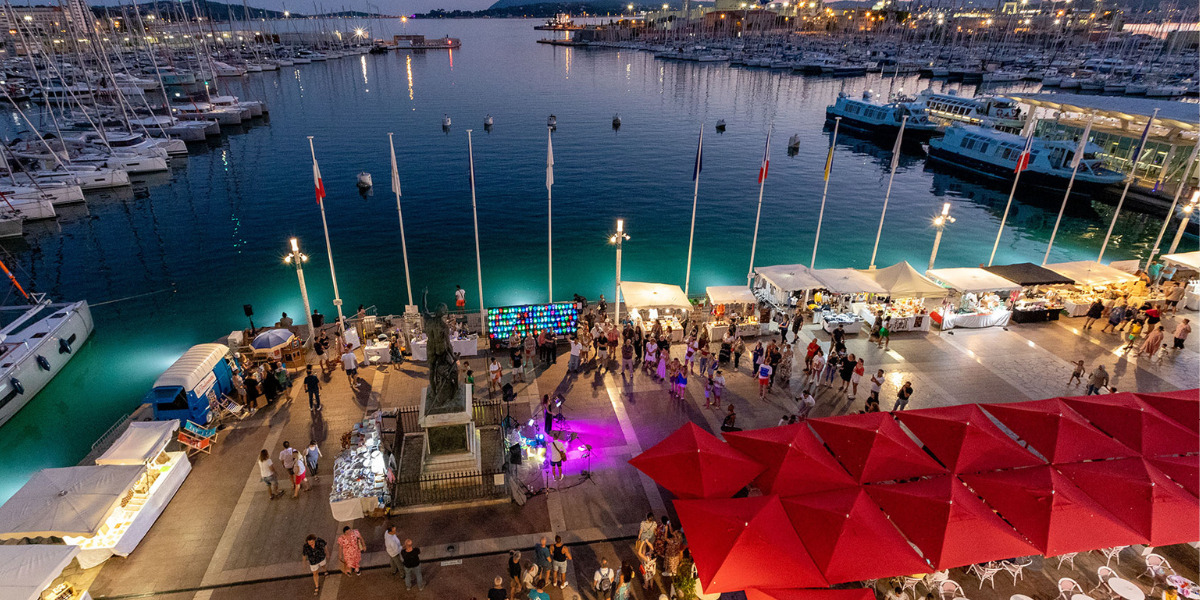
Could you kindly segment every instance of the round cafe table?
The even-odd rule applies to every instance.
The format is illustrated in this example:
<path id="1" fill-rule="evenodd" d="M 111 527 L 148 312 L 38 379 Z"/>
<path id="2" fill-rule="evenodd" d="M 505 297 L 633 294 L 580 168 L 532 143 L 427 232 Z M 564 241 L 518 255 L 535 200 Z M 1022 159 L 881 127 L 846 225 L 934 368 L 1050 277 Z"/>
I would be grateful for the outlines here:
<path id="1" fill-rule="evenodd" d="M 1074 594 L 1071 598 L 1071 600 L 1095 600 L 1091 598 L 1091 597 L 1084 594 Z"/>
<path id="2" fill-rule="evenodd" d="M 1109 577 L 1106 581 L 1109 588 L 1117 595 L 1127 600 L 1145 600 L 1145 593 L 1136 585 L 1126 580 L 1116 577 Z"/>
<path id="3" fill-rule="evenodd" d="M 1026 595 L 1020 594 L 1015 594 L 1010 597 L 1010 600 L 1033 600 L 1032 598 Z"/>

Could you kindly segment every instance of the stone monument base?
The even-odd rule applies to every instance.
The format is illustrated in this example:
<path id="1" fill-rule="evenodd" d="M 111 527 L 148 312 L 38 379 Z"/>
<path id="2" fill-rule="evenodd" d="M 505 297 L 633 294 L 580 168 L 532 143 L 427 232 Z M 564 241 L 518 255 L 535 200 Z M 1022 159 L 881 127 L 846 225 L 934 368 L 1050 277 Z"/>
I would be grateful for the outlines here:
<path id="1" fill-rule="evenodd" d="M 427 388 L 422 388 L 419 406 L 419 424 L 422 428 L 424 440 L 423 445 L 422 476 L 437 475 L 453 473 L 482 473 L 479 436 L 473 421 L 472 385 L 464 385 L 459 391 L 462 397 L 463 410 L 430 414 L 426 413 Z"/>

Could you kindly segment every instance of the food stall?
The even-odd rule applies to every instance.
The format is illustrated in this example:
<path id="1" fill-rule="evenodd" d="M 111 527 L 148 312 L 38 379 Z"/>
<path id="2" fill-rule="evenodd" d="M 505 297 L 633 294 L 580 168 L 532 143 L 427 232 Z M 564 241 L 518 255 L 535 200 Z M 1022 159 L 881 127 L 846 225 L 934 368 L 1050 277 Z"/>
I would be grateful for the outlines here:
<path id="1" fill-rule="evenodd" d="M 1129 284 L 1138 281 L 1138 277 L 1119 269 L 1093 261 L 1076 261 L 1062 263 L 1048 264 L 1044 267 L 1075 281 L 1075 286 L 1060 286 L 1056 293 L 1068 316 L 1075 317 L 1085 316 L 1094 301 L 1101 300 L 1106 306 L 1110 306 L 1117 296 L 1124 293 Z"/>
<path id="2" fill-rule="evenodd" d="M 1188 310 L 1200 310 L 1200 279 L 1194 274 L 1189 277 L 1181 277 L 1177 271 L 1174 281 L 1186 286 L 1184 297 L 1181 302 Z M 1200 273 L 1200 251 L 1162 255 L 1163 262 L 1174 266 L 1180 271 L 1189 271 L 1195 273 Z"/>
<path id="3" fill-rule="evenodd" d="M 921 274 L 905 260 L 892 266 L 881 269 L 860 271 L 865 275 L 870 277 L 887 291 L 886 296 L 877 296 L 853 305 L 855 312 L 861 316 L 865 322 L 873 325 L 876 315 L 881 312 L 888 321 L 889 331 L 893 332 L 908 331 L 929 331 L 931 322 L 925 303 L 926 299 L 943 298 L 949 294 L 948 290 Z"/>
<path id="4" fill-rule="evenodd" d="M 356 424 L 342 438 L 343 450 L 335 457 L 330 505 L 334 518 L 340 522 L 350 521 L 368 516 L 382 516 L 391 500 L 390 484 L 395 478 L 393 459 L 383 443 L 383 415 L 381 411 L 377 411 Z"/>
<path id="5" fill-rule="evenodd" d="M 643 329 L 643 333 L 650 333 L 656 321 L 661 323 L 664 333 L 670 328 L 670 342 L 682 342 L 687 311 L 692 309 L 692 305 L 680 287 L 675 285 L 640 282 L 623 282 L 621 284 L 621 292 L 631 320 Z"/>
<path id="6" fill-rule="evenodd" d="M 827 332 L 832 332 L 840 325 L 846 334 L 856 334 L 862 329 L 863 317 L 853 311 L 852 306 L 856 301 L 863 302 L 872 294 L 885 294 L 886 290 L 870 277 L 855 269 L 843 268 L 840 269 L 822 269 L 810 270 L 810 275 L 820 283 L 819 288 L 827 291 L 828 295 L 823 295 L 822 304 L 828 305 L 828 309 L 820 310 L 820 316 L 814 315 L 814 320 L 819 318 Z"/>
<path id="7" fill-rule="evenodd" d="M 1064 306 L 1059 297 L 1059 293 L 1053 286 L 1071 285 L 1075 283 L 1073 279 L 1041 266 L 1026 262 L 1007 265 L 984 266 L 984 270 L 1009 280 L 1022 287 L 1022 292 L 1013 298 L 1012 313 L 1012 321 L 1020 323 L 1044 322 L 1058 319 Z"/>
<path id="8" fill-rule="evenodd" d="M 930 312 L 930 318 L 944 330 L 960 327 L 965 328 L 982 328 L 1008 325 L 1012 315 L 1005 305 L 1006 299 L 1012 292 L 1020 290 L 1020 286 L 1011 281 L 980 268 L 969 267 L 934 269 L 926 271 L 925 275 L 933 281 L 955 292 L 947 296 L 940 307 Z"/>
<path id="9" fill-rule="evenodd" d="M 781 311 L 791 312 L 798 303 L 797 295 L 802 295 L 809 290 L 823 287 L 806 266 L 798 265 L 782 265 L 758 267 L 754 268 L 753 292 L 757 298 Z"/>
<path id="10" fill-rule="evenodd" d="M 710 341 L 719 341 L 723 339 L 732 326 L 735 334 L 744 338 L 758 336 L 764 332 L 755 309 L 758 301 L 753 292 L 747 286 L 708 286 L 705 291 L 712 309 L 710 322 L 706 326 Z"/>
<path id="11" fill-rule="evenodd" d="M 23 545 L 0 545 L 0 598 L 7 600 L 90 600 L 92 596 L 85 590 L 77 589 L 76 584 L 62 575 L 79 551 L 79 546 L 67 545 L 27 544 Z"/>

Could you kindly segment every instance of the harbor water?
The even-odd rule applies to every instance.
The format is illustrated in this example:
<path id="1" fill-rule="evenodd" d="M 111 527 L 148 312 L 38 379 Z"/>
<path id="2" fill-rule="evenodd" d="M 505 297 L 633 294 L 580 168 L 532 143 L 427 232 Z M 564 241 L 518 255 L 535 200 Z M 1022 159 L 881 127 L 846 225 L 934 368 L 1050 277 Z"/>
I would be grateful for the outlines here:
<path id="1" fill-rule="evenodd" d="M 355 56 L 218 81 L 224 92 L 268 103 L 271 119 L 231 131 L 172 163 L 172 172 L 115 193 L 88 194 L 88 205 L 66 208 L 58 221 L 29 224 L 23 241 L 3 244 L 12 268 L 27 286 L 60 301 L 86 299 L 94 305 L 95 334 L 51 385 L 0 430 L 0 502 L 7 498 L 37 469 L 76 464 L 105 430 L 138 405 L 154 379 L 187 348 L 249 325 L 241 306 L 252 304 L 256 326 L 271 325 L 284 311 L 300 320 L 304 311 L 293 267 L 282 263 L 290 236 L 312 257 L 305 269 L 312 304 L 331 319 L 335 309 L 306 136 L 313 136 L 326 188 L 330 241 L 347 314 L 361 304 L 398 314 L 407 302 L 395 199 L 389 186 L 388 132 L 394 132 L 414 293 L 418 304 L 452 303 L 456 283 L 468 290 L 468 308 L 478 307 L 466 129 L 473 129 L 484 300 L 489 307 L 547 301 L 546 118 L 554 113 L 554 296 L 613 297 L 614 253 L 606 239 L 621 217 L 631 238 L 623 247 L 623 279 L 684 284 L 697 134 L 706 127 L 690 294 L 701 295 L 706 286 L 746 283 L 759 189 L 757 176 L 767 130 L 774 129 L 755 262 L 760 265 L 810 263 L 830 133 L 823 125 L 825 108 L 842 91 L 903 89 L 913 94 L 931 83 L 914 77 L 834 79 L 699 63 L 662 61 L 645 52 L 576 49 L 535 44 L 534 21 L 505 20 L 374 22 L 376 38 L 403 32 L 462 38 L 460 51 Z M 956 221 L 945 229 L 937 266 L 974 266 L 987 261 L 1009 191 L 930 166 L 915 147 L 901 157 L 876 263 L 883 267 L 905 259 L 924 271 L 934 240 L 931 219 L 946 201 Z M 843 129 L 837 143 L 815 266 L 867 268 L 888 177 L 892 143 L 855 138 Z M 1062 194 L 1025 189 L 1019 193 L 996 257 L 996 263 L 1042 260 Z M 1056 240 L 1050 261 L 1096 259 L 1113 207 L 1075 196 Z M 1163 220 L 1129 211 L 1119 219 L 1105 260 L 1145 256 Z M 359 171 L 372 172 L 376 189 L 361 195 L 354 184 Z M 799 152 L 789 157 L 785 143 L 799 133 Z M 489 113 L 496 121 L 490 133 L 481 126 Z M 447 133 L 440 127 L 443 113 L 454 121 Z M 713 129 L 718 118 L 729 123 L 724 134 Z M 617 112 L 624 123 L 617 131 L 610 125 Z M 1191 236 L 1182 249 L 1196 249 Z"/>

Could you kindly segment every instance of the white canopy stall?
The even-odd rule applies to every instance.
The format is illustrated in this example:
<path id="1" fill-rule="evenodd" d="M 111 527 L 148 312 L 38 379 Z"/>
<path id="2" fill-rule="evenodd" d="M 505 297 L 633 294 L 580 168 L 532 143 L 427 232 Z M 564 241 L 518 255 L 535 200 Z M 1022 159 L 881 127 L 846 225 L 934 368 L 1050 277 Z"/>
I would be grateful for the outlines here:
<path id="1" fill-rule="evenodd" d="M 818 304 L 831 306 L 831 310 L 824 310 L 819 314 L 826 332 L 832 332 L 840 326 L 846 334 L 856 334 L 862 329 L 863 318 L 852 309 L 856 300 L 865 300 L 867 294 L 883 294 L 887 291 L 870 277 L 856 270 L 848 268 L 810 270 L 809 274 L 819 282 L 819 286 L 837 297 L 820 299 L 815 295 Z M 814 320 L 819 318 L 814 314 Z"/>
<path id="2" fill-rule="evenodd" d="M 621 281 L 621 292 L 631 320 L 640 321 L 645 333 L 649 333 L 655 321 L 661 322 L 665 330 L 670 328 L 670 341 L 680 341 L 683 337 L 683 323 L 673 311 L 679 311 L 679 315 L 693 308 L 682 288 L 676 285 L 654 283 Z"/>
<path id="3" fill-rule="evenodd" d="M 999 293 L 1007 294 L 1022 289 L 1019 284 L 979 268 L 949 268 L 928 270 L 926 276 L 938 283 L 959 293 L 961 297 L 956 305 L 946 301 L 940 310 L 931 312 L 931 318 L 940 324 L 943 330 L 951 329 L 955 327 L 980 328 L 995 326 L 1006 326 L 1011 318 L 1011 311 L 1006 308 L 1005 299 L 1000 297 Z"/>
<path id="4" fill-rule="evenodd" d="M 744 337 L 761 335 L 762 331 L 754 308 L 759 300 L 747 286 L 711 286 L 706 288 L 706 293 L 713 310 L 711 321 L 706 325 L 710 341 L 719 341 L 723 339 L 731 326 L 735 327 L 736 334 Z"/>
<path id="5" fill-rule="evenodd" d="M 792 293 L 823 287 L 822 283 L 813 276 L 811 271 L 807 266 L 797 264 L 757 267 L 754 270 L 756 276 L 753 291 L 760 300 L 772 304 L 778 309 L 790 311 L 794 306 L 792 299 Z"/>
<path id="6" fill-rule="evenodd" d="M 74 600 L 91 600 L 87 591 L 75 592 L 71 583 L 64 581 L 56 582 L 79 551 L 78 546 L 62 545 L 29 544 L 25 545 L 0 545 L 0 598 L 7 600 L 33 600 L 67 598 Z"/>
<path id="7" fill-rule="evenodd" d="M 1057 294 L 1069 316 L 1085 316 L 1093 301 L 1105 295 L 1105 286 L 1121 286 L 1138 281 L 1138 277 L 1123 270 L 1094 261 L 1075 261 L 1045 265 L 1046 268 L 1075 281 L 1074 286 L 1061 286 Z M 1112 303 L 1111 295 L 1109 300 L 1105 301 L 1106 306 Z"/>
<path id="8" fill-rule="evenodd" d="M 882 269 L 860 271 L 864 276 L 868 276 L 886 290 L 889 300 L 886 304 L 878 302 L 865 302 L 854 306 L 857 313 L 864 318 L 864 322 L 873 323 L 877 314 L 882 313 L 889 330 L 893 332 L 906 331 L 929 331 L 931 321 L 925 308 L 924 301 L 930 298 L 943 298 L 950 294 L 948 290 L 920 273 L 905 261 Z"/>

